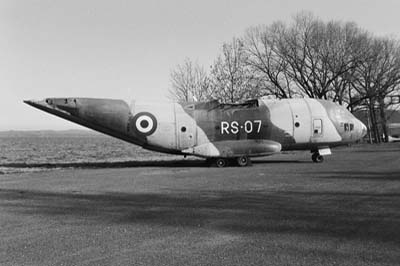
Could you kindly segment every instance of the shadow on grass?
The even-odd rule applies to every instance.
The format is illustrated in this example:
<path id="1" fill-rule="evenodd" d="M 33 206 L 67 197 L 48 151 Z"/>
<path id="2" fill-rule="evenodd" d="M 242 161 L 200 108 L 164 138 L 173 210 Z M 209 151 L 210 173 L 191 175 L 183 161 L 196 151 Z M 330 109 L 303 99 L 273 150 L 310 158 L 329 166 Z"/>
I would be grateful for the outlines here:
<path id="1" fill-rule="evenodd" d="M 207 167 L 205 160 L 197 159 L 192 160 L 158 160 L 136 161 L 98 162 L 87 162 L 65 163 L 16 163 L 0 164 L 0 167 L 25 168 L 43 168 L 47 169 L 62 168 L 83 168 L 88 169 L 95 168 L 121 168 L 144 167 Z"/>
<path id="2" fill-rule="evenodd" d="M 376 153 L 395 152 L 399 152 L 400 150 L 400 142 L 393 142 L 391 143 L 369 144 L 364 144 L 359 146 L 355 146 L 353 151 L 351 152 L 364 153 Z"/>
<path id="3" fill-rule="evenodd" d="M 310 160 L 312 159 L 308 160 L 305 159 L 304 161 L 302 160 L 284 160 L 266 159 L 255 159 L 251 161 L 253 162 L 251 163 L 256 164 L 286 164 L 284 163 L 291 164 L 310 164 L 314 163 Z"/>
<path id="4" fill-rule="evenodd" d="M 400 244 L 400 193 L 382 193 L 312 192 L 297 192 L 285 191 L 272 193 L 240 191 L 229 192 L 223 191 L 185 191 L 185 193 L 141 194 L 108 193 L 95 195 L 76 192 L 62 193 L 24 190 L 0 189 L 0 206 L 3 211 L 25 215 L 36 215 L 45 216 L 51 219 L 57 216 L 73 223 L 112 224 L 124 223 L 131 224 L 135 223 L 156 226 L 201 227 L 244 234 L 264 233 L 302 234 L 308 237 L 317 236 L 328 236 L 346 239 L 363 239 Z"/>
<path id="5" fill-rule="evenodd" d="M 14 163 L 0 164 L 0 167 L 17 168 L 23 169 L 36 168 L 50 169 L 69 168 L 94 169 L 107 168 L 124 168 L 147 167 L 210 167 L 211 165 L 202 159 L 189 159 L 187 160 L 158 160 L 136 161 L 105 162 L 87 162 L 65 163 Z M 255 164 L 270 164 L 293 163 L 309 163 L 309 161 L 289 160 L 263 160 L 257 159 L 252 162 Z M 233 167 L 238 166 L 233 162 L 229 162 L 228 166 Z"/>
<path id="6" fill-rule="evenodd" d="M 321 172 L 317 174 L 319 174 L 318 178 L 333 179 L 350 179 L 365 180 L 388 181 L 400 181 L 400 171 L 394 170 L 392 171 L 378 171 L 374 172 L 370 171 L 341 171 Z"/>

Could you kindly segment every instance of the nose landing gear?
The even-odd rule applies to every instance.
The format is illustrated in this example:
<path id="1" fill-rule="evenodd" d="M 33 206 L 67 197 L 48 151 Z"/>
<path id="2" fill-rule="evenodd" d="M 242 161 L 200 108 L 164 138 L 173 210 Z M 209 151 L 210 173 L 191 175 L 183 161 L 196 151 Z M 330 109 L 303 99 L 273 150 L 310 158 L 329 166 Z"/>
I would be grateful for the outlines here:
<path id="1" fill-rule="evenodd" d="M 318 153 L 320 152 L 315 152 L 312 154 L 312 158 L 313 162 L 318 163 L 322 163 L 324 161 L 324 157 L 323 156 Z"/>

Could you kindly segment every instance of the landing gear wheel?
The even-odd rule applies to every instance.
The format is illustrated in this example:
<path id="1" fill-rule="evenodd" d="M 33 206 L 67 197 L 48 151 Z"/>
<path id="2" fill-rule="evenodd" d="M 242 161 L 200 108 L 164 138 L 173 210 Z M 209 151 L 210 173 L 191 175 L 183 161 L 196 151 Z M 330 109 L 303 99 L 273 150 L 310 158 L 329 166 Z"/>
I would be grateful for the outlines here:
<path id="1" fill-rule="evenodd" d="M 218 158 L 215 160 L 215 164 L 218 168 L 222 168 L 226 166 L 227 164 L 227 160 L 223 158 Z"/>
<path id="2" fill-rule="evenodd" d="M 318 163 L 322 163 L 324 161 L 324 157 L 317 152 L 315 152 L 314 154 L 313 152 L 312 158 L 313 162 Z"/>
<path id="3" fill-rule="evenodd" d="M 251 164 L 251 163 L 250 159 L 246 156 L 240 156 L 242 157 L 237 157 L 236 160 L 237 164 L 241 167 L 247 166 Z"/>

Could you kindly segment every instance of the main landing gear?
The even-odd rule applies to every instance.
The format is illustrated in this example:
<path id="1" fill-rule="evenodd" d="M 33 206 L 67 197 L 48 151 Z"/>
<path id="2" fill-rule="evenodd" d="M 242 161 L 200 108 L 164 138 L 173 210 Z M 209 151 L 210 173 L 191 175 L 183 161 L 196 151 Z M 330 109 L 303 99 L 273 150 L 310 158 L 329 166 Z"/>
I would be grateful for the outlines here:
<path id="1" fill-rule="evenodd" d="M 217 158 L 216 160 L 215 158 L 215 163 L 216 167 L 221 168 L 226 166 L 228 162 L 227 163 L 227 159 L 223 158 Z"/>
<path id="2" fill-rule="evenodd" d="M 321 155 L 320 154 L 317 150 L 316 153 L 315 151 L 312 155 L 312 158 L 313 162 L 318 163 L 322 163 L 324 161 L 324 157 Z"/>
<path id="3" fill-rule="evenodd" d="M 242 157 L 237 157 L 236 160 L 236 164 L 237 162 L 238 166 L 242 167 L 246 166 L 250 166 L 251 164 L 251 160 L 246 156 L 240 156 Z"/>
<path id="4" fill-rule="evenodd" d="M 230 166 L 230 164 L 234 165 L 235 164 L 241 167 L 250 166 L 251 164 L 251 160 L 246 156 L 239 156 L 241 157 L 231 158 L 215 158 L 207 159 L 207 162 L 211 165 L 215 166 L 219 168 L 225 167 L 229 164 Z"/>

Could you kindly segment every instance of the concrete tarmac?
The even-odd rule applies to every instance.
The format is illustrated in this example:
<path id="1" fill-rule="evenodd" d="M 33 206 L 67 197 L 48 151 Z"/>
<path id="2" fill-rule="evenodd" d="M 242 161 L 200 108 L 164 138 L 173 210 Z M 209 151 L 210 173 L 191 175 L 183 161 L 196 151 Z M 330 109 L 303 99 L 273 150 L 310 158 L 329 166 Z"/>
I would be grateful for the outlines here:
<path id="1" fill-rule="evenodd" d="M 137 165 L 133 163 L 120 168 L 74 169 L 53 169 L 41 172 L 0 175 L 0 265 L 259 265 L 400 265 L 400 143 L 379 145 L 359 145 L 334 149 L 332 156 L 326 157 L 325 163 L 317 164 L 311 161 L 309 152 L 288 153 L 254 160 L 253 166 L 244 168 L 230 167 L 224 169 L 210 168 L 200 161 L 184 160 L 178 163 L 170 161 Z"/>

